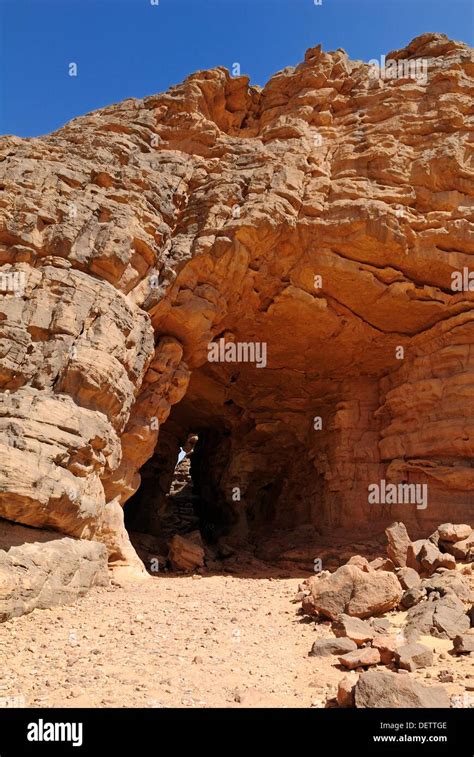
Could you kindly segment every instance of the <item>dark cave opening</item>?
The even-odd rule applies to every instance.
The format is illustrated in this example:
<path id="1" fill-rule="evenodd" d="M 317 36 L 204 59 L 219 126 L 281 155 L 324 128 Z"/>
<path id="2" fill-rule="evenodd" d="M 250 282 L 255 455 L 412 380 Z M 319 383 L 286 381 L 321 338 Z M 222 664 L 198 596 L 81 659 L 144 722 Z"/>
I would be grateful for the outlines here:
<path id="1" fill-rule="evenodd" d="M 231 508 L 227 507 L 211 473 L 215 457 L 222 457 L 222 450 L 228 443 L 222 429 L 207 427 L 178 432 L 172 422 L 164 425 L 154 454 L 141 470 L 141 485 L 125 505 L 124 512 L 126 528 L 137 551 L 146 564 L 152 545 L 155 551 L 164 556 L 168 551 L 170 542 L 175 535 L 196 540 L 204 546 L 214 546 L 232 527 L 234 518 Z"/>

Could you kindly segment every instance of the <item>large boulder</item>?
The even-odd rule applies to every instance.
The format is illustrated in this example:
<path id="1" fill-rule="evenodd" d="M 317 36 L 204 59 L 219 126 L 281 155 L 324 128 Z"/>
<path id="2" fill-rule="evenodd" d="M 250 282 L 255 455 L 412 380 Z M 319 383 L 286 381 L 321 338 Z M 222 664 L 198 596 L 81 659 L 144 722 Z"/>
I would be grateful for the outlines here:
<path id="1" fill-rule="evenodd" d="M 354 565 L 344 565 L 339 568 L 331 575 L 325 578 L 313 578 L 309 584 L 310 594 L 305 600 L 303 606 L 305 611 L 309 614 L 319 614 L 335 621 L 342 613 L 359 618 L 365 618 L 383 613 L 397 606 L 402 596 L 402 591 L 399 581 L 393 573 L 382 571 L 364 572 Z"/>
<path id="2" fill-rule="evenodd" d="M 429 687 L 421 684 L 406 675 L 402 676 L 398 674 L 384 671 L 368 671 L 361 674 L 355 687 L 354 699 L 356 708 L 450 708 L 450 700 L 444 688 L 440 686 Z"/>
<path id="3" fill-rule="evenodd" d="M 454 639 L 457 635 L 462 634 L 470 628 L 470 621 L 463 604 L 454 594 L 450 593 L 438 599 L 425 601 L 409 609 L 406 616 L 405 635 L 407 639 L 416 639 L 420 635 L 432 635 L 436 637 Z"/>
<path id="4" fill-rule="evenodd" d="M 59 605 L 72 603 L 94 586 L 109 584 L 106 545 L 94 541 L 78 540 L 50 533 L 45 539 L 45 532 L 31 530 L 32 534 L 38 533 L 42 539 L 35 542 L 27 542 L 10 547 L 8 551 L 0 550 L 0 622 L 30 612 L 35 608 L 44 609 Z"/>

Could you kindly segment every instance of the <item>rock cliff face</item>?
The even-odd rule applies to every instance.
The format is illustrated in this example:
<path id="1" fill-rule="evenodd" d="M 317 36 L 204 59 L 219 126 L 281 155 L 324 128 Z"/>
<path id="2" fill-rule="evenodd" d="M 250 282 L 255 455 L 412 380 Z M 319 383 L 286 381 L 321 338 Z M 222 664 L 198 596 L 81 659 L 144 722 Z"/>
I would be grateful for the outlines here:
<path id="1" fill-rule="evenodd" d="M 425 34 L 386 60 L 427 62 L 427 79 L 375 77 L 369 64 L 349 60 L 345 52 L 309 49 L 302 64 L 276 73 L 262 90 L 220 68 L 196 73 L 166 93 L 120 103 L 76 119 L 51 135 L 32 139 L 2 138 L 0 173 L 0 516 L 8 520 L 106 544 L 111 564 L 139 564 L 124 527 L 123 506 L 153 507 L 149 496 L 140 499 L 140 470 L 146 462 L 157 474 L 157 501 L 167 493 L 180 446 L 192 432 L 200 437 L 194 453 L 198 489 L 217 534 L 227 532 L 236 540 L 309 522 L 324 532 L 337 528 L 382 529 L 390 519 L 404 520 L 414 533 L 443 521 L 470 522 L 474 513 L 474 286 L 453 287 L 453 274 L 468 279 L 473 251 L 472 101 L 474 65 L 470 49 L 441 35 Z M 368 487 L 380 483 L 426 485 L 427 501 L 369 502 Z M 223 349 L 233 344 L 238 361 L 209 361 L 209 343 Z"/>

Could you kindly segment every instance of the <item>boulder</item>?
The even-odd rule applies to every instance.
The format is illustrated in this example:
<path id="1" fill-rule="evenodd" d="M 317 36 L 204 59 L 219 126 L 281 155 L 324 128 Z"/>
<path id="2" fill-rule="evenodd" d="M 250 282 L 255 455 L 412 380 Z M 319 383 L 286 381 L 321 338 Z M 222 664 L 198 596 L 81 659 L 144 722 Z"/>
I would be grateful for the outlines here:
<path id="1" fill-rule="evenodd" d="M 450 593 L 454 594 L 463 602 L 470 602 L 474 598 L 473 593 L 469 585 L 468 579 L 455 570 L 434 574 L 428 578 L 422 580 L 421 587 L 425 593 L 430 594 L 436 592 L 443 596 Z"/>
<path id="2" fill-rule="evenodd" d="M 47 541 L 44 537 L 41 541 L 14 545 L 7 551 L 0 551 L 0 622 L 30 612 L 35 608 L 44 609 L 64 604 L 70 604 L 86 593 L 91 587 L 99 585 L 109 585 L 109 576 L 107 566 L 107 549 L 104 545 L 94 541 L 78 540 L 49 533 Z M 42 537 L 46 532 L 29 529 L 31 533 Z"/>
<path id="3" fill-rule="evenodd" d="M 402 596 L 402 591 L 397 578 L 393 573 L 378 571 L 366 573 L 356 566 L 352 565 L 343 565 L 328 577 L 310 583 L 311 594 L 305 598 L 303 605 L 304 611 L 313 614 L 318 613 L 335 621 L 342 613 L 361 618 L 366 618 L 372 615 L 381 614 L 397 606 Z"/>
<path id="4" fill-rule="evenodd" d="M 376 665 L 381 662 L 381 657 L 378 649 L 370 647 L 365 647 L 338 657 L 341 665 L 350 670 L 361 667 L 366 667 Z"/>
<path id="5" fill-rule="evenodd" d="M 474 561 L 474 531 L 472 531 L 468 537 L 460 541 L 454 542 L 443 542 L 443 546 L 445 550 L 458 560 L 465 560 Z"/>
<path id="6" fill-rule="evenodd" d="M 205 553 L 203 547 L 198 543 L 197 539 L 188 538 L 175 534 L 170 541 L 168 559 L 173 570 L 178 570 L 191 571 L 204 566 Z"/>
<path id="7" fill-rule="evenodd" d="M 356 650 L 357 646 L 355 642 L 348 638 L 336 638 L 334 639 L 330 638 L 315 641 L 312 646 L 310 656 L 319 657 L 325 657 L 333 655 L 342 655 Z"/>
<path id="8" fill-rule="evenodd" d="M 346 565 L 355 565 L 365 572 L 369 572 L 373 569 L 366 558 L 360 555 L 354 555 L 347 561 Z"/>
<path id="9" fill-rule="evenodd" d="M 417 571 L 412 568 L 408 567 L 404 567 L 397 571 L 396 575 L 402 586 L 406 590 L 411 589 L 420 585 L 421 581 L 420 575 Z"/>
<path id="10" fill-rule="evenodd" d="M 425 544 L 427 540 L 423 539 L 414 541 L 409 545 L 407 550 L 406 565 L 412 568 L 418 572 L 422 572 L 421 562 L 419 559 L 420 552 L 422 548 Z"/>
<path id="11" fill-rule="evenodd" d="M 467 539 L 472 532 L 472 527 L 466 524 L 458 524 L 446 523 L 439 526 L 437 530 L 441 541 L 446 542 L 458 542 Z"/>
<path id="12" fill-rule="evenodd" d="M 426 591 L 421 587 L 414 587 L 404 592 L 401 599 L 400 604 L 403 609 L 408 609 L 418 604 L 426 595 Z"/>
<path id="13" fill-rule="evenodd" d="M 412 679 L 409 675 L 401 676 L 394 673 L 383 671 L 366 671 L 360 675 L 354 693 L 355 707 L 360 708 L 450 708 L 450 702 L 449 698 L 443 687 L 439 686 L 428 687 Z"/>
<path id="14" fill-rule="evenodd" d="M 408 535 L 405 525 L 401 522 L 395 522 L 385 530 L 388 541 L 387 552 L 389 559 L 393 562 L 395 566 L 404 567 L 407 563 L 407 551 L 411 541 Z"/>
<path id="15" fill-rule="evenodd" d="M 425 645 L 416 643 L 408 643 L 402 645 L 395 650 L 394 655 L 397 666 L 411 672 L 418 668 L 422 668 L 427 667 L 433 664 L 433 651 Z"/>
<path id="16" fill-rule="evenodd" d="M 417 559 L 421 564 L 423 571 L 430 575 L 435 572 L 438 568 L 443 567 L 450 569 L 456 568 L 456 562 L 453 556 L 448 553 L 442 553 L 433 543 L 428 540 L 426 540 L 420 550 Z"/>
<path id="17" fill-rule="evenodd" d="M 456 654 L 467 654 L 474 653 L 474 633 L 468 633 L 456 636 L 453 640 L 453 652 Z"/>
<path id="18" fill-rule="evenodd" d="M 463 604 L 458 598 L 453 595 L 448 595 L 435 603 L 435 611 L 433 617 L 434 626 L 442 638 L 447 638 L 452 639 L 468 630 L 470 626 L 470 622 Z"/>
<path id="19" fill-rule="evenodd" d="M 375 634 L 375 632 L 371 625 L 366 621 L 342 613 L 332 624 L 332 629 L 336 637 L 346 637 L 354 641 L 359 646 L 373 638 Z"/>
<path id="20" fill-rule="evenodd" d="M 382 570 L 392 572 L 395 570 L 395 566 L 393 562 L 387 557 L 378 557 L 369 562 L 369 567 L 373 570 Z"/>
<path id="21" fill-rule="evenodd" d="M 452 639 L 468 630 L 470 623 L 463 604 L 454 594 L 449 594 L 434 601 L 429 600 L 409 609 L 406 617 L 405 634 L 408 639 L 414 639 L 421 635 L 432 635 L 436 637 Z"/>
<path id="22" fill-rule="evenodd" d="M 371 643 L 374 648 L 378 649 L 379 653 L 380 653 L 381 663 L 385 665 L 390 664 L 394 659 L 395 651 L 399 643 L 393 636 L 385 635 L 381 635 L 374 637 Z"/>

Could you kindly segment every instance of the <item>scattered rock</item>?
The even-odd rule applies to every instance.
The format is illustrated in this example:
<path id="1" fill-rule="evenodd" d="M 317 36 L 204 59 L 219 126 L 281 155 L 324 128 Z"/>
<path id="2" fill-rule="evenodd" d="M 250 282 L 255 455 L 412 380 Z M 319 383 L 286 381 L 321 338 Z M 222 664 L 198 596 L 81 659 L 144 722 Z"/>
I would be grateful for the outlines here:
<path id="1" fill-rule="evenodd" d="M 332 623 L 332 629 L 336 637 L 346 637 L 354 641 L 359 646 L 373 638 L 375 633 L 370 623 L 361 619 L 344 614 L 342 614 Z"/>
<path id="2" fill-rule="evenodd" d="M 379 664 L 381 661 L 381 656 L 379 650 L 371 647 L 366 647 L 346 654 L 339 657 L 339 662 L 345 667 L 351 670 L 361 667 L 361 668 Z"/>
<path id="3" fill-rule="evenodd" d="M 412 568 L 418 572 L 422 571 L 421 561 L 420 563 L 419 556 L 420 552 L 426 541 L 425 539 L 421 539 L 411 543 L 408 547 L 407 551 L 406 566 Z"/>
<path id="4" fill-rule="evenodd" d="M 443 542 L 444 549 L 452 555 L 458 560 L 474 560 L 474 531 L 472 531 L 470 535 L 464 540 L 451 543 L 447 542 Z"/>
<path id="5" fill-rule="evenodd" d="M 442 596 L 451 593 L 455 594 L 458 598 L 464 602 L 471 602 L 472 593 L 468 581 L 456 570 L 446 571 L 440 574 L 437 573 L 428 578 L 423 580 L 421 585 L 424 591 L 429 594 L 433 592 L 437 592 Z"/>
<path id="6" fill-rule="evenodd" d="M 417 587 L 421 584 L 421 580 L 420 576 L 418 572 L 412 568 L 408 567 L 402 567 L 397 573 L 397 577 L 401 584 L 404 589 L 407 590 Z"/>
<path id="7" fill-rule="evenodd" d="M 454 639 L 454 637 L 467 631 L 469 627 L 469 620 L 462 602 L 453 594 L 447 594 L 446 596 L 434 601 L 429 600 L 409 609 L 407 613 L 405 632 L 407 639 L 414 639 L 421 635 L 432 635 L 437 637 Z"/>
<path id="8" fill-rule="evenodd" d="M 440 540 L 448 542 L 458 542 L 467 539 L 470 535 L 472 531 L 471 525 L 463 524 L 458 524 L 446 523 L 439 526 L 437 530 Z"/>
<path id="9" fill-rule="evenodd" d="M 433 543 L 428 540 L 426 540 L 420 550 L 417 559 L 421 564 L 423 570 L 430 575 L 435 572 L 438 568 L 443 567 L 450 569 L 456 568 L 456 562 L 454 557 L 448 553 L 442 553 Z"/>
<path id="10" fill-rule="evenodd" d="M 461 634 L 469 629 L 470 623 L 463 604 L 455 595 L 448 595 L 435 603 L 435 610 L 433 618 L 435 627 L 443 638 L 448 638 L 452 639 Z"/>
<path id="11" fill-rule="evenodd" d="M 389 620 L 385 618 L 373 618 L 370 622 L 375 631 L 379 634 L 384 634 L 390 630 L 391 624 Z"/>
<path id="12" fill-rule="evenodd" d="M 337 702 L 340 707 L 354 707 L 354 693 L 356 680 L 356 676 L 353 674 L 347 674 L 339 681 L 337 695 Z"/>
<path id="13" fill-rule="evenodd" d="M 204 559 L 205 555 L 203 547 L 198 543 L 190 538 L 186 538 L 176 533 L 170 541 L 168 559 L 173 570 L 181 570 L 190 571 L 204 566 Z"/>
<path id="14" fill-rule="evenodd" d="M 400 646 L 395 650 L 394 655 L 397 665 L 401 668 L 410 671 L 414 671 L 415 669 L 427 667 L 433 665 L 433 651 L 423 644 L 411 643 Z"/>
<path id="15" fill-rule="evenodd" d="M 405 525 L 401 522 L 395 522 L 385 530 L 388 541 L 387 552 L 389 559 L 391 559 L 395 566 L 404 567 L 407 565 L 407 550 L 411 543 Z"/>
<path id="16" fill-rule="evenodd" d="M 312 581 L 310 585 L 311 594 L 303 602 L 304 611 L 313 614 L 319 613 L 324 616 L 334 620 L 343 613 L 360 618 L 364 618 L 383 613 L 397 606 L 402 596 L 401 588 L 397 578 L 393 573 L 378 571 L 366 573 L 354 565 L 343 565 L 328 577 Z"/>
<path id="17" fill-rule="evenodd" d="M 373 647 L 379 650 L 382 664 L 386 665 L 391 663 L 394 659 L 395 650 L 396 650 L 399 642 L 392 636 L 384 635 L 378 635 L 372 641 L 372 647 Z"/>
<path id="18" fill-rule="evenodd" d="M 454 675 L 448 671 L 444 670 L 438 672 L 438 678 L 441 683 L 452 683 L 454 680 Z"/>
<path id="19" fill-rule="evenodd" d="M 453 650 L 455 654 L 467 654 L 474 653 L 474 633 L 468 633 L 456 636 L 455 636 L 453 640 Z"/>
<path id="20" fill-rule="evenodd" d="M 344 637 L 342 638 L 326 639 L 318 640 L 314 642 L 309 656 L 324 657 L 334 655 L 339 655 L 348 653 L 357 649 L 356 643 L 348 638 Z"/>
<path id="21" fill-rule="evenodd" d="M 368 561 L 365 557 L 358 555 L 354 555 L 347 561 L 346 565 L 355 565 L 365 572 L 370 572 L 372 569 Z"/>
<path id="22" fill-rule="evenodd" d="M 382 570 L 390 572 L 395 572 L 395 566 L 393 562 L 387 557 L 378 557 L 373 560 L 369 562 L 369 567 L 373 570 Z"/>
<path id="23" fill-rule="evenodd" d="M 420 587 L 414 587 L 404 592 L 401 599 L 400 604 L 404 609 L 408 609 L 418 604 L 426 595 L 426 590 Z"/>
<path id="24" fill-rule="evenodd" d="M 355 686 L 354 699 L 356 708 L 450 708 L 450 701 L 448 695 L 441 686 L 426 686 L 412 679 L 408 673 L 402 676 L 387 671 L 366 671 L 360 675 L 359 679 Z"/>

